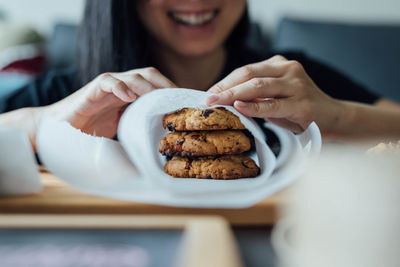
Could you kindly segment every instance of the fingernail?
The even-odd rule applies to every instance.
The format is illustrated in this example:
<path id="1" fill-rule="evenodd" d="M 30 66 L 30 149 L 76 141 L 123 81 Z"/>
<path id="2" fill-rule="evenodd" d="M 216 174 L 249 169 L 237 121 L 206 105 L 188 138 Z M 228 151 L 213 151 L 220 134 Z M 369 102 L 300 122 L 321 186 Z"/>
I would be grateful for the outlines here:
<path id="1" fill-rule="evenodd" d="M 207 100 L 207 104 L 210 105 L 213 103 L 214 103 L 220 99 L 220 96 L 216 95 L 212 95 L 208 97 Z"/>
<path id="2" fill-rule="evenodd" d="M 248 107 L 248 103 L 241 101 L 235 101 L 234 105 L 240 107 Z"/>
<path id="3" fill-rule="evenodd" d="M 136 100 L 136 94 L 130 90 L 127 90 L 127 93 L 130 98 L 134 100 L 135 98 Z"/>

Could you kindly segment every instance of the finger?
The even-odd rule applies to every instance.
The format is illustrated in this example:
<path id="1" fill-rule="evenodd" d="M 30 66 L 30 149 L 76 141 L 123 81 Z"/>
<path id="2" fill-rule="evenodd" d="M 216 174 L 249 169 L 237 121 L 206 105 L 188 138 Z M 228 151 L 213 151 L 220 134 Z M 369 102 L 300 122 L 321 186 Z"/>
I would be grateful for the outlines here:
<path id="1" fill-rule="evenodd" d="M 222 80 L 210 88 L 208 92 L 215 94 L 217 94 L 244 82 L 257 77 L 278 77 L 284 74 L 284 69 L 280 66 L 283 64 L 274 64 L 285 60 L 282 56 L 277 56 L 263 62 L 256 63 L 244 66 L 235 70 L 230 74 Z"/>
<path id="2" fill-rule="evenodd" d="M 135 93 L 136 95 L 140 96 L 153 90 L 157 89 L 157 87 L 142 76 L 142 75 L 138 73 L 135 73 L 126 75 L 120 76 L 122 81 L 124 81 L 131 91 Z"/>
<path id="3" fill-rule="evenodd" d="M 281 98 L 289 95 L 289 88 L 281 79 L 277 78 L 254 78 L 227 90 L 220 93 L 217 98 L 208 99 L 206 102 L 209 106 L 218 104 L 223 105 L 232 105 L 235 100 L 239 100 L 248 102 L 253 100 L 257 98 Z"/>
<path id="4" fill-rule="evenodd" d="M 122 81 L 114 77 L 110 74 L 102 74 L 100 77 L 100 87 L 101 91 L 108 94 L 108 93 L 112 93 L 113 94 L 118 98 L 125 102 L 130 102 L 134 101 L 137 97 L 137 95 Z"/>
<path id="5" fill-rule="evenodd" d="M 136 70 L 139 73 L 148 81 L 154 85 L 157 89 L 162 88 L 176 88 L 177 86 L 170 80 L 163 75 L 160 71 L 153 67 L 147 67 L 149 68 L 144 68 Z"/>
<path id="6" fill-rule="evenodd" d="M 248 101 L 251 102 L 257 103 L 265 101 L 265 98 L 255 98 L 255 99 Z"/>
<path id="7" fill-rule="evenodd" d="M 288 61 L 284 56 L 280 55 L 276 55 L 266 60 L 265 62 L 272 63 L 286 62 Z"/>
<path id="8" fill-rule="evenodd" d="M 291 109 L 287 102 L 287 100 L 283 99 L 270 99 L 262 102 L 255 103 L 239 101 L 235 101 L 234 106 L 239 112 L 246 116 L 252 117 L 265 118 L 286 118 L 290 115 Z"/>

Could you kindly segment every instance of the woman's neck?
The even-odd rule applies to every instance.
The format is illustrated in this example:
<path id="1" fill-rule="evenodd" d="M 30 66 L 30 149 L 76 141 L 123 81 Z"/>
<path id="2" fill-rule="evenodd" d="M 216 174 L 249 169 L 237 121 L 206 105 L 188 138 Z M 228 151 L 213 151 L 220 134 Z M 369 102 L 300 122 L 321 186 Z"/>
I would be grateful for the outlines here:
<path id="1" fill-rule="evenodd" d="M 157 61 L 160 71 L 180 87 L 200 90 L 204 91 L 211 87 L 221 74 L 225 65 L 226 55 L 225 49 L 222 47 L 209 54 L 196 57 L 183 57 L 167 49 L 156 49 L 157 53 Z"/>

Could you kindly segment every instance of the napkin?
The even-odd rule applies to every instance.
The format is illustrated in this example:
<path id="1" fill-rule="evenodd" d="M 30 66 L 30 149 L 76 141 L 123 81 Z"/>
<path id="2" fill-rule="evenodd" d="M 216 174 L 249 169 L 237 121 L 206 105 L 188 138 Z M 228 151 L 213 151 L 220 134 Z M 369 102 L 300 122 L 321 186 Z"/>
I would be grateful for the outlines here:
<path id="1" fill-rule="evenodd" d="M 248 178 L 233 180 L 189 179 L 180 179 L 174 178 L 164 172 L 163 168 L 166 162 L 166 158 L 158 152 L 158 146 L 160 139 L 169 132 L 162 127 L 162 119 L 165 114 L 175 111 L 183 107 L 191 107 L 206 108 L 205 99 L 209 94 L 204 92 L 186 89 L 163 89 L 147 94 L 131 105 L 126 111 L 121 120 L 118 132 L 118 136 L 123 146 L 126 150 L 131 160 L 141 173 L 148 177 L 155 185 L 160 186 L 172 192 L 184 194 L 236 191 L 240 191 L 257 187 L 266 181 L 270 176 L 275 167 L 276 161 L 275 157 L 272 152 L 266 144 L 264 134 L 254 121 L 244 116 L 230 106 L 223 106 L 228 110 L 238 116 L 243 124 L 254 136 L 256 152 L 251 155 L 261 169 L 260 175 L 256 178 Z"/>
<path id="2" fill-rule="evenodd" d="M 204 105 L 208 93 L 187 89 L 160 89 L 142 96 L 128 107 L 121 119 L 118 129 L 118 136 L 120 143 L 109 139 L 87 135 L 74 128 L 67 123 L 48 118 L 42 122 L 38 133 L 37 144 L 40 157 L 49 170 L 69 184 L 85 192 L 102 196 L 119 199 L 175 206 L 202 207 L 217 207 L 236 208 L 249 206 L 282 188 L 294 180 L 311 153 L 300 140 L 301 135 L 297 136 L 277 126 L 270 124 L 265 126 L 276 132 L 282 144 L 282 152 L 277 160 L 266 144 L 263 132 L 253 120 L 244 116 L 231 107 L 225 107 L 237 116 L 255 138 L 255 151 L 250 155 L 260 167 L 261 173 L 255 178 L 247 178 L 235 180 L 189 179 L 174 178 L 164 173 L 163 169 L 166 159 L 158 151 L 158 143 L 167 132 L 162 126 L 162 117 L 167 113 L 186 107 L 208 108 Z M 319 130 L 313 123 L 306 132 L 320 140 Z M 318 141 L 312 147 L 318 146 Z"/>

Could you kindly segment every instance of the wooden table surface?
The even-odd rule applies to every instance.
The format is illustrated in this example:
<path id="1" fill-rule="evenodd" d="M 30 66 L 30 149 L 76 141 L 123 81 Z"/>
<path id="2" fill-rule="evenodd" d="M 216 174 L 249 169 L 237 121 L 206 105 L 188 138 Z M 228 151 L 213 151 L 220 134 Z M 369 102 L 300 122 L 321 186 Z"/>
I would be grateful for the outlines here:
<path id="1" fill-rule="evenodd" d="M 275 223 L 278 218 L 278 206 L 284 204 L 288 190 L 281 191 L 271 196 L 251 207 L 242 209 L 179 208 L 133 202 L 115 200 L 89 195 L 78 191 L 70 187 L 51 174 L 46 172 L 42 172 L 41 177 L 44 187 L 40 193 L 31 195 L 0 198 L 0 214 L 98 214 L 151 215 L 219 215 L 225 218 L 233 225 L 266 225 Z"/>

